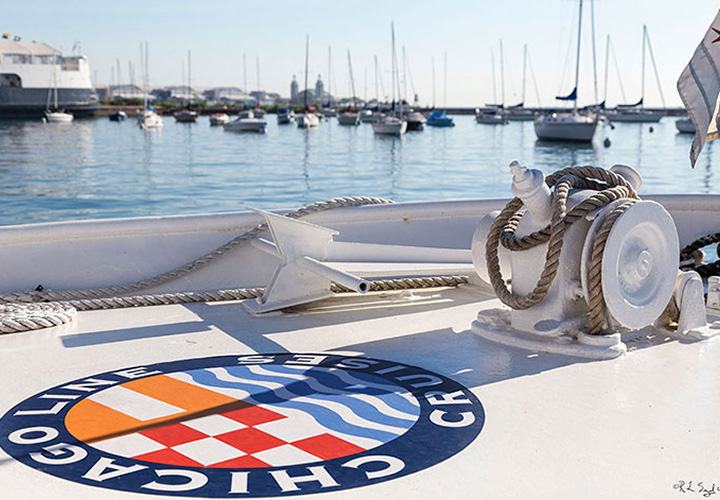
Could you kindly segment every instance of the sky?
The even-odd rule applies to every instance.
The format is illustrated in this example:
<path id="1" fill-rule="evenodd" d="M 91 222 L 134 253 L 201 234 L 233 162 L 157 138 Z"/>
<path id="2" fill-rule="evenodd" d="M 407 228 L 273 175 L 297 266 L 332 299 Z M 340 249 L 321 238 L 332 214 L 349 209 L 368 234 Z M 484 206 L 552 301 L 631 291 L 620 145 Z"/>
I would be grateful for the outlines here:
<path id="1" fill-rule="evenodd" d="M 93 78 L 99 85 L 111 83 L 111 69 L 119 59 L 123 83 L 128 83 L 128 62 L 133 62 L 138 82 L 140 42 L 148 41 L 151 87 L 182 84 L 190 50 L 192 87 L 236 86 L 262 89 L 288 96 L 293 74 L 304 87 L 305 38 L 310 35 L 309 82 L 311 89 L 319 74 L 333 95 L 351 95 L 347 53 L 351 53 L 356 95 L 362 98 L 376 97 L 375 55 L 384 90 L 376 92 L 381 96 L 392 96 L 391 45 L 391 21 L 394 25 L 399 67 L 397 78 L 402 96 L 418 94 L 420 105 L 474 106 L 503 101 L 510 106 L 521 101 L 523 84 L 523 47 L 527 45 L 531 69 L 527 70 L 525 103 L 529 106 L 556 106 L 555 95 L 571 93 L 574 84 L 579 0 L 364 0 L 308 0 L 304 2 L 284 0 L 125 0 L 120 2 L 24 0 L 3 5 L 0 31 L 29 40 L 42 41 L 70 55 L 76 42 L 89 61 Z M 720 7 L 712 0 L 594 0 L 597 74 L 594 78 L 590 0 L 584 0 L 581 44 L 579 96 L 580 105 L 594 103 L 596 79 L 599 102 L 605 95 L 606 37 L 610 35 L 611 47 L 607 75 L 607 104 L 637 101 L 641 96 L 642 30 L 646 23 L 658 74 L 661 96 L 648 50 L 645 71 L 645 105 L 654 106 L 682 106 L 675 84 Z M 405 51 L 407 71 L 403 71 L 403 47 Z"/>

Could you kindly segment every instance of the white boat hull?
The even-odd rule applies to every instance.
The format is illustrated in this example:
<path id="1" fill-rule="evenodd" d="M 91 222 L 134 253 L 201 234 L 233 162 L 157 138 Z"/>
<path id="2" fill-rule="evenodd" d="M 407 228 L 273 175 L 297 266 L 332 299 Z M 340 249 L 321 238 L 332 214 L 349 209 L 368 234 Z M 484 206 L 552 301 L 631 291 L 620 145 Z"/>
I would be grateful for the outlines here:
<path id="1" fill-rule="evenodd" d="M 354 126 L 360 123 L 359 117 L 357 113 L 341 113 L 337 115 L 339 125 L 345 125 Z"/>
<path id="2" fill-rule="evenodd" d="M 164 122 L 161 116 L 151 110 L 144 110 L 138 117 L 137 124 L 138 122 L 138 126 L 144 130 L 161 128 L 164 126 Z"/>
<path id="3" fill-rule="evenodd" d="M 60 112 L 45 112 L 45 119 L 49 122 L 65 122 L 65 123 L 73 121 L 73 115 L 68 113 Z"/>
<path id="4" fill-rule="evenodd" d="M 596 117 L 589 117 L 580 115 L 568 114 L 556 114 L 555 116 L 547 115 L 541 116 L 535 119 L 534 124 L 534 128 L 538 139 L 545 140 L 567 141 L 578 142 L 591 142 L 597 129 L 597 121 Z"/>
<path id="5" fill-rule="evenodd" d="M 228 131 L 242 132 L 265 133 L 266 129 L 267 123 L 264 119 L 254 118 L 241 118 L 223 125 L 223 128 Z"/>
<path id="6" fill-rule="evenodd" d="M 396 118 L 388 117 L 379 120 L 372 124 L 375 135 L 381 135 L 400 136 L 406 133 L 407 127 L 407 122 Z"/>
<path id="7" fill-rule="evenodd" d="M 296 122 L 299 128 L 311 128 L 319 126 L 320 121 L 317 115 L 310 113 L 303 113 L 296 116 Z"/>

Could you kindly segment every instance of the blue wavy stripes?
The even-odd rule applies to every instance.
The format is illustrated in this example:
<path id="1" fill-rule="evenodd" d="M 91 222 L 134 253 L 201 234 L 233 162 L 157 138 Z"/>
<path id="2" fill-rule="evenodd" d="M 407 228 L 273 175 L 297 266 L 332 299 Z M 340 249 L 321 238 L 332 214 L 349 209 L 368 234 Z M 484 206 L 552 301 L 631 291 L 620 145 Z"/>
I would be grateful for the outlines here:
<path id="1" fill-rule="evenodd" d="M 399 429 L 397 433 L 379 429 L 361 426 L 347 422 L 339 414 L 325 406 L 321 400 L 316 403 L 299 401 L 282 397 L 272 390 L 248 380 L 244 380 L 236 382 L 220 380 L 215 374 L 207 370 L 196 370 L 186 372 L 195 382 L 209 387 L 213 387 L 245 390 L 250 393 L 253 402 L 260 404 L 281 406 L 302 411 L 314 417 L 320 424 L 333 431 L 363 438 L 375 440 L 382 443 L 387 442 L 403 433 Z M 301 384 L 294 383 L 284 386 L 286 390 L 299 396 L 304 395 L 296 392 Z M 410 427 L 412 422 L 394 419 L 402 423 L 405 429 Z M 354 407 L 349 409 L 357 415 L 359 410 Z M 258 377 L 247 370 L 243 375 L 249 374 Z M 343 406 L 348 407 L 347 401 L 343 401 Z M 260 381 L 259 376 L 255 381 Z M 305 388 L 300 392 L 306 392 Z M 385 414 L 383 418 L 389 418 Z M 313 390 L 314 395 L 318 392 Z"/>
<path id="2" fill-rule="evenodd" d="M 399 386 L 389 384 L 378 377 L 362 380 L 345 371 L 345 376 L 355 380 L 352 385 L 330 371 L 322 369 L 311 369 L 304 371 L 279 365 L 263 365 L 262 369 L 282 375 L 301 375 L 311 378 L 319 384 L 334 392 L 330 392 L 330 394 L 338 393 L 361 394 L 373 396 L 381 400 L 388 406 L 399 412 L 415 418 L 419 415 L 419 405 L 414 405 L 407 399 L 397 394 Z M 228 371 L 231 371 L 241 367 L 234 367 Z M 377 382 L 382 380 L 382 384 Z"/>

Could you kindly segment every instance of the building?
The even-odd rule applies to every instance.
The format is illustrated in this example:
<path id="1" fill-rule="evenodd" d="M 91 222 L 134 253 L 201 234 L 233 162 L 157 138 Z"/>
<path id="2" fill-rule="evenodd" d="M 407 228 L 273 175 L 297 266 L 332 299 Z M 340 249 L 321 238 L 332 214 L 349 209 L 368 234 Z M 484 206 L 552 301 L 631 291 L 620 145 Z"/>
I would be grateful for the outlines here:
<path id="1" fill-rule="evenodd" d="M 295 75 L 293 75 L 293 79 L 291 83 L 290 90 L 290 100 L 291 102 L 296 100 L 299 93 L 299 86 Z"/>

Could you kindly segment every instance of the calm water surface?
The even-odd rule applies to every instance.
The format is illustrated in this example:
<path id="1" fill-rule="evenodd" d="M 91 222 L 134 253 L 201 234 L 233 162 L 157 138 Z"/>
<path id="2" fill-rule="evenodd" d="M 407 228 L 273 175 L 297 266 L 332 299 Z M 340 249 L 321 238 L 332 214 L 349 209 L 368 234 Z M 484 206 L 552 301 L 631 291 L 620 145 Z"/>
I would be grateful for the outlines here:
<path id="1" fill-rule="evenodd" d="M 274 115 L 269 115 L 266 135 L 232 133 L 210 125 L 206 116 L 194 124 L 181 124 L 168 117 L 162 130 L 141 131 L 132 119 L 120 124 L 104 118 L 80 120 L 70 124 L 44 124 L 39 121 L 0 121 L 0 225 L 78 219 L 235 211 L 250 208 L 291 208 L 339 196 L 364 195 L 385 197 L 400 201 L 445 200 L 511 196 L 508 165 L 513 159 L 549 173 L 566 166 L 627 164 L 636 168 L 645 179 L 640 193 L 720 193 L 720 183 L 713 172 L 714 157 L 713 144 L 707 144 L 694 171 L 687 160 L 692 136 L 676 133 L 673 117 L 651 124 L 616 124 L 614 130 L 606 125 L 598 133 L 592 146 L 537 142 L 532 122 L 515 122 L 505 126 L 479 125 L 472 116 L 456 116 L 454 129 L 430 128 L 398 138 L 374 136 L 371 126 L 340 127 L 335 119 L 323 121 L 317 129 L 306 131 L 291 125 L 277 126 Z M 611 147 L 603 147 L 605 137 L 611 138 Z"/>

